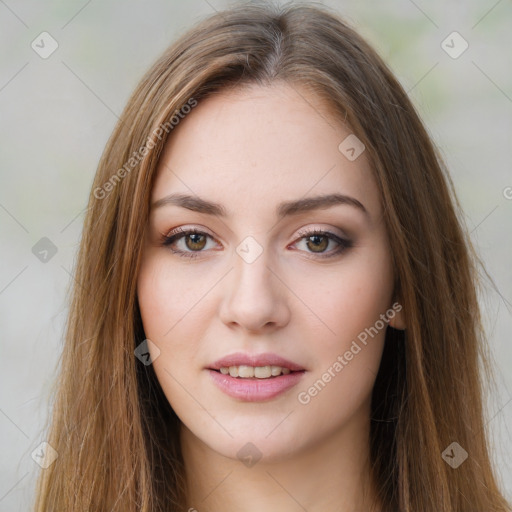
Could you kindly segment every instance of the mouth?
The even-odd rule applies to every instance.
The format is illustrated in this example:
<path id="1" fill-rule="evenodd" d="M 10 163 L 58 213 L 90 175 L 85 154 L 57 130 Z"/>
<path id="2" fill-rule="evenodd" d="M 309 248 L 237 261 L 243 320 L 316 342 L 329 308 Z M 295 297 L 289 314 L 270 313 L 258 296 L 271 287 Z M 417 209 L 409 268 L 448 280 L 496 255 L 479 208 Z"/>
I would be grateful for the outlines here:
<path id="1" fill-rule="evenodd" d="M 228 375 L 234 378 L 247 379 L 270 379 L 278 377 L 282 375 L 287 375 L 294 372 L 288 368 L 274 365 L 256 366 L 256 367 L 245 365 L 222 367 L 218 370 L 214 370 L 224 375 Z"/>
<path id="2" fill-rule="evenodd" d="M 207 368 L 213 381 L 224 393 L 233 398 L 249 402 L 266 401 L 276 397 L 296 385 L 305 373 L 305 369 L 299 365 L 274 354 L 251 355 L 245 354 L 233 354 L 214 363 Z"/>
<path id="3" fill-rule="evenodd" d="M 208 369 L 219 371 L 225 375 L 229 375 L 233 377 L 250 378 L 269 378 L 278 376 L 282 374 L 286 375 L 292 372 L 305 371 L 303 367 L 297 363 L 288 360 L 276 354 L 270 353 L 257 354 L 235 353 L 220 359 L 209 365 Z"/>

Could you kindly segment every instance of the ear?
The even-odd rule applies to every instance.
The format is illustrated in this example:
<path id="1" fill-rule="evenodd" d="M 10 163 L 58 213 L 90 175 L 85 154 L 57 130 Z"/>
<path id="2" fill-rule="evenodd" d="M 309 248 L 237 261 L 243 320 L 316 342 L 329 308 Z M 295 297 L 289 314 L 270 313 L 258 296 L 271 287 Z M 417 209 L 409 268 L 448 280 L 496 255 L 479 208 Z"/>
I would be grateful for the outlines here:
<path id="1" fill-rule="evenodd" d="M 392 306 L 388 311 L 389 325 L 395 329 L 402 330 L 406 330 L 405 315 L 400 301 L 395 301 Z"/>

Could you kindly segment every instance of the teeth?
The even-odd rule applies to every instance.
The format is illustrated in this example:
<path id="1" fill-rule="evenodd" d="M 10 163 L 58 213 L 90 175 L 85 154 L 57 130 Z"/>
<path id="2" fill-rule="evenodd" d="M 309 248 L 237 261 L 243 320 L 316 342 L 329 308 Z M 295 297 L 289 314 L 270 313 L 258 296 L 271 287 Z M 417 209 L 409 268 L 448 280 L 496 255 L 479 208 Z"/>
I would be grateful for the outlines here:
<path id="1" fill-rule="evenodd" d="M 271 366 L 265 366 L 263 367 L 255 367 L 254 370 L 254 376 L 257 378 L 268 378 L 272 376 L 272 373 Z"/>
<path id="2" fill-rule="evenodd" d="M 281 374 L 282 370 L 282 368 L 277 366 L 271 366 L 271 375 L 273 376 L 277 376 Z"/>
<path id="3" fill-rule="evenodd" d="M 230 375 L 233 376 L 237 376 L 243 378 L 250 378 L 254 377 L 254 368 L 249 366 L 241 365 L 238 368 L 237 375 L 233 375 L 231 372 L 232 368 L 237 368 L 235 367 L 230 367 Z"/>
<path id="4" fill-rule="evenodd" d="M 290 373 L 290 369 L 277 366 L 269 366 L 271 365 L 255 367 L 244 365 L 219 368 L 220 372 L 225 375 L 230 375 L 231 377 L 248 378 L 254 378 L 264 379 L 281 375 L 281 374 L 286 375 Z"/>

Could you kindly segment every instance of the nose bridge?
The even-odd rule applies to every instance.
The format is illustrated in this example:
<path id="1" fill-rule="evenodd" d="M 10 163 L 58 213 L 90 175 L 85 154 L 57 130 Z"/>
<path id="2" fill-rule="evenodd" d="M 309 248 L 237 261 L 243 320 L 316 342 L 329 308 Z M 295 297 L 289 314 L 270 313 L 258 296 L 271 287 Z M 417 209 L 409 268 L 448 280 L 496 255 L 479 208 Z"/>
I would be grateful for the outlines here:
<path id="1" fill-rule="evenodd" d="M 234 279 L 237 283 L 258 284 L 258 280 L 262 285 L 267 279 L 270 272 L 268 267 L 271 259 L 271 253 L 268 239 L 262 232 L 254 236 L 252 235 L 245 236 L 236 247 L 233 255 L 234 275 Z M 250 283 L 253 279 L 257 283 Z"/>
<path id="2" fill-rule="evenodd" d="M 235 265 L 234 280 L 239 292 L 253 288 L 262 295 L 270 295 L 272 285 L 269 278 L 271 274 L 269 267 L 269 259 L 266 254 L 263 253 L 253 260 L 249 261 L 238 255 L 235 259 Z"/>
<path id="3" fill-rule="evenodd" d="M 228 283 L 228 289 L 224 299 L 221 311 L 222 320 L 226 323 L 236 323 L 251 330 L 256 330 L 268 324 L 283 325 L 287 322 L 289 314 L 285 293 L 280 282 L 272 273 L 270 252 L 252 237 L 248 237 L 239 244 L 233 257 L 234 270 Z"/>
<path id="4" fill-rule="evenodd" d="M 272 281 L 270 267 L 270 252 L 251 237 L 247 237 L 236 249 L 237 254 L 234 258 L 233 289 L 233 293 L 237 295 L 239 300 L 251 300 L 261 302 L 272 300 L 276 292 L 275 285 Z"/>

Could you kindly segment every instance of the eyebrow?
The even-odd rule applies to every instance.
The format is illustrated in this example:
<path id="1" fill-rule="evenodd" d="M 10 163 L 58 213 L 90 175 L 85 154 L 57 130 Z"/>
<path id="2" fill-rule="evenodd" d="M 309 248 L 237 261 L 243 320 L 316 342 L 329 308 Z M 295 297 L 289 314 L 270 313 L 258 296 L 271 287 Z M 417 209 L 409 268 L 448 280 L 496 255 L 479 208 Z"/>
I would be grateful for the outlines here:
<path id="1" fill-rule="evenodd" d="M 362 203 L 353 197 L 342 194 L 335 193 L 331 194 L 303 198 L 296 200 L 282 202 L 276 209 L 276 214 L 279 219 L 288 216 L 298 215 L 302 213 L 319 209 L 326 209 L 333 206 L 340 205 L 348 205 L 356 208 L 368 216 L 368 212 Z M 170 194 L 154 202 L 150 207 L 154 209 L 169 205 L 173 205 L 188 209 L 196 212 L 220 217 L 224 218 L 229 216 L 226 210 L 221 204 L 208 201 L 199 197 L 185 194 Z"/>

